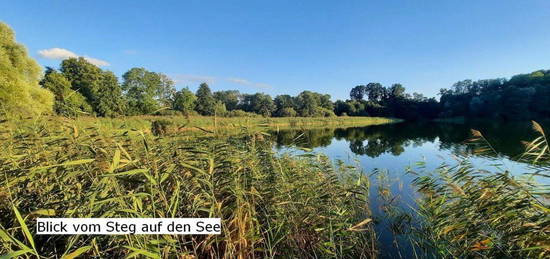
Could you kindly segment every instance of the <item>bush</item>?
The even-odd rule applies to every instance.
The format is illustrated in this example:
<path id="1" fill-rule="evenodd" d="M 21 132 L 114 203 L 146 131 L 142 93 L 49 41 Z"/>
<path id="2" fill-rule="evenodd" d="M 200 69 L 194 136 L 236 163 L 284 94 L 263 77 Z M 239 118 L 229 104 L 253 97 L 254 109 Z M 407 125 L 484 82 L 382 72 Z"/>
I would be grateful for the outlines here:
<path id="1" fill-rule="evenodd" d="M 161 110 L 154 113 L 154 115 L 165 116 L 177 116 L 182 115 L 182 112 L 177 110 L 167 109 L 163 110 Z"/>
<path id="2" fill-rule="evenodd" d="M 287 107 L 287 108 L 282 109 L 277 112 L 279 117 L 295 117 L 297 116 L 297 112 L 291 107 Z"/>
<path id="3" fill-rule="evenodd" d="M 164 120 L 156 120 L 152 122 L 151 131 L 153 135 L 157 136 L 161 136 L 167 134 L 170 126 L 173 124 L 171 121 L 166 120 L 162 119 Z"/>
<path id="4" fill-rule="evenodd" d="M 227 117 L 260 117 L 260 115 L 254 113 L 248 112 L 246 112 L 242 110 L 234 110 L 227 113 Z"/>

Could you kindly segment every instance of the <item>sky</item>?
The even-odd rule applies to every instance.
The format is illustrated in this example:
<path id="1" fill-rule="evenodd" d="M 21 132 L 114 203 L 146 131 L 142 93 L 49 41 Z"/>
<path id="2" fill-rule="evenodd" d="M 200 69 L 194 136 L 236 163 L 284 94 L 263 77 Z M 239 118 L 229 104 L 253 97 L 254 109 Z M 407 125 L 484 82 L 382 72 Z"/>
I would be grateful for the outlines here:
<path id="1" fill-rule="evenodd" d="M 305 89 L 330 94 L 334 100 L 349 98 L 349 90 L 356 85 L 378 82 L 386 86 L 396 83 L 402 83 L 409 92 L 418 92 L 430 97 L 436 97 L 439 89 L 451 87 L 454 82 L 465 79 L 480 79 L 504 77 L 550 68 L 550 0 L 421 0 L 301 1 L 296 0 L 250 1 L 246 0 L 236 1 L 170 1 L 120 0 L 114 1 L 0 0 L 0 20 L 15 29 L 17 41 L 28 47 L 29 54 L 44 66 L 58 67 L 62 58 L 84 56 L 91 62 L 120 76 L 132 67 L 143 67 L 149 70 L 166 74 L 176 81 L 178 89 L 185 87 L 195 90 L 201 82 L 208 82 L 213 91 L 235 89 L 245 93 L 264 92 L 272 95 L 283 94 L 296 95 Z"/>

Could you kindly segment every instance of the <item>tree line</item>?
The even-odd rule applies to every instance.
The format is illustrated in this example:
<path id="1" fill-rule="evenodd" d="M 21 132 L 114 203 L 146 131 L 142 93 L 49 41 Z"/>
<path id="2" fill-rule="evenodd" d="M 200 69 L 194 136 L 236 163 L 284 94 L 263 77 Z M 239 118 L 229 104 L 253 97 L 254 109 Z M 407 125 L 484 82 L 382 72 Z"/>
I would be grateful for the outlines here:
<path id="1" fill-rule="evenodd" d="M 213 92 L 206 83 L 202 83 L 195 93 L 187 88 L 176 90 L 174 81 L 164 74 L 141 68 L 133 68 L 123 74 L 121 83 L 113 72 L 103 70 L 82 58 L 70 58 L 62 61 L 58 69 L 47 67 L 43 75 L 40 67 L 27 53 L 25 47 L 15 42 L 14 32 L 6 25 L 0 22 L 0 114 L 24 114 L 29 115 L 53 112 L 65 116 L 91 115 L 108 117 L 142 115 L 195 114 L 210 116 L 320 117 L 341 116 L 377 116 L 403 118 L 409 120 L 463 117 L 482 117 L 506 119 L 550 118 L 550 70 L 544 70 L 514 76 L 510 79 L 468 80 L 457 82 L 451 89 L 440 89 L 440 100 L 425 97 L 417 93 L 408 94 L 400 83 L 385 87 L 379 83 L 370 83 L 353 87 L 350 92 L 350 99 L 332 102 L 330 95 L 308 91 L 304 91 L 295 96 L 283 94 L 275 97 L 262 93 L 249 94 L 231 90 Z"/>

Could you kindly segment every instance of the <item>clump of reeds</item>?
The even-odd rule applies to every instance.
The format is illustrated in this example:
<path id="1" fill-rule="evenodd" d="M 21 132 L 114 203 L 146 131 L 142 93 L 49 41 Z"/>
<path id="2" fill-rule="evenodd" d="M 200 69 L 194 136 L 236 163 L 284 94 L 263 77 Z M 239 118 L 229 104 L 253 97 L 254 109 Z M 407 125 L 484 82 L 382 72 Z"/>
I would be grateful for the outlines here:
<path id="1" fill-rule="evenodd" d="M 369 220 L 368 197 L 369 182 L 359 171 L 348 167 L 336 167 L 324 156 L 295 156 L 274 154 L 271 143 L 256 133 L 223 139 L 210 137 L 184 137 L 173 135 L 156 138 L 141 131 L 121 128 L 110 137 L 96 127 L 78 128 L 69 120 L 62 122 L 55 120 L 48 122 L 39 121 L 0 132 L 0 201 L 0 254 L 9 257 L 75 257 L 80 256 L 104 258 L 133 257 L 169 258 L 189 256 L 199 258 L 332 257 L 376 257 L 376 239 Z M 38 236 L 34 234 L 35 217 L 222 217 L 222 234 L 207 236 L 180 235 L 64 236 Z"/>
<path id="2" fill-rule="evenodd" d="M 423 248 L 426 253 L 439 257 L 468 258 L 548 258 L 550 254 L 550 210 L 548 200 L 548 187 L 535 184 L 532 180 L 516 176 L 507 171 L 491 172 L 474 168 L 469 162 L 465 161 L 455 166 L 440 166 L 433 175 L 418 177 L 414 182 L 423 196 L 418 203 L 418 211 L 422 217 L 421 225 L 417 230 L 414 240 L 417 246 Z M 534 129 L 542 136 L 526 144 L 527 150 L 522 159 L 531 158 L 534 163 L 539 164 L 548 162 L 548 148 L 543 129 L 534 122 Z M 495 152 L 488 142 L 479 131 L 472 131 L 473 136 L 480 147 L 479 153 Z M 538 175 L 549 177 L 544 172 Z"/>

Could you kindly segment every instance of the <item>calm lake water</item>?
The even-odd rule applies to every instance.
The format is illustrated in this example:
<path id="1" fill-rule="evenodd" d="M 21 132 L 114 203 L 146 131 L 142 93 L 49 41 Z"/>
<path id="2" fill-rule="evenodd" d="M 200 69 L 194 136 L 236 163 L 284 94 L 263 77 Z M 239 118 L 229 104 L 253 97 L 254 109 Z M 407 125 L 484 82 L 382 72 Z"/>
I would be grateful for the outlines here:
<path id="1" fill-rule="evenodd" d="M 371 173 L 380 169 L 389 176 L 384 181 L 388 186 L 392 194 L 399 198 L 396 201 L 402 209 L 411 211 L 415 207 L 414 200 L 419 197 L 411 183 L 415 176 L 406 173 L 406 169 L 410 168 L 419 173 L 428 172 L 444 164 L 453 165 L 464 159 L 469 159 L 477 168 L 492 170 L 507 170 L 516 175 L 524 175 L 535 170 L 527 164 L 513 161 L 523 153 L 522 141 L 530 141 L 538 136 L 532 130 L 531 122 L 476 122 L 454 123 L 429 122 L 415 123 L 407 122 L 374 126 L 336 129 L 303 129 L 283 130 L 271 132 L 276 140 L 276 150 L 280 152 L 289 152 L 303 155 L 303 149 L 310 149 L 315 153 L 324 153 L 335 161 L 340 160 L 347 164 L 360 166 L 365 173 L 370 175 L 372 181 L 371 194 L 371 204 L 377 223 L 375 228 L 379 236 L 383 258 L 400 258 L 399 253 L 404 258 L 412 257 L 412 250 L 404 237 L 392 235 L 382 207 L 385 202 L 378 196 L 379 174 Z M 481 156 L 473 154 L 474 147 L 464 142 L 471 137 L 470 129 L 480 130 L 497 152 L 496 154 Z M 550 129 L 550 123 L 543 123 L 544 129 Z M 394 239 L 398 239 L 398 249 L 394 244 Z"/>

